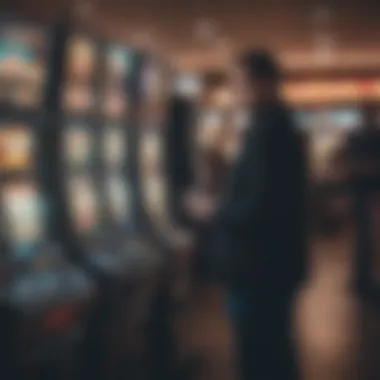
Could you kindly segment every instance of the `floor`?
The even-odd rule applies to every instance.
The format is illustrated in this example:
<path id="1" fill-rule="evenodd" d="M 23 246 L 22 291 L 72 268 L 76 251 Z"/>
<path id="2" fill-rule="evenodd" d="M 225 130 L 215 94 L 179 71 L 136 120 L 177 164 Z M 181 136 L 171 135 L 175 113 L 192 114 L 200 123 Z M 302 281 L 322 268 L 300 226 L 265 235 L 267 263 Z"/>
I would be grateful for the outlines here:
<path id="1" fill-rule="evenodd" d="M 374 374 L 374 366 L 378 362 L 376 353 L 371 357 L 370 352 L 374 353 L 380 340 L 380 329 L 379 316 L 369 311 L 350 290 L 353 245 L 355 234 L 349 228 L 339 236 L 319 239 L 311 246 L 310 264 L 311 274 L 309 281 L 300 292 L 294 308 L 294 336 L 298 350 L 301 373 L 304 380 L 374 380 L 380 378 Z M 230 333 L 228 322 L 223 312 L 223 293 L 221 289 L 210 287 L 199 290 L 189 310 L 179 322 L 184 351 L 198 352 L 203 358 L 202 372 L 196 380 L 237 380 L 233 357 L 233 338 Z M 364 322 L 367 327 L 363 330 Z"/>

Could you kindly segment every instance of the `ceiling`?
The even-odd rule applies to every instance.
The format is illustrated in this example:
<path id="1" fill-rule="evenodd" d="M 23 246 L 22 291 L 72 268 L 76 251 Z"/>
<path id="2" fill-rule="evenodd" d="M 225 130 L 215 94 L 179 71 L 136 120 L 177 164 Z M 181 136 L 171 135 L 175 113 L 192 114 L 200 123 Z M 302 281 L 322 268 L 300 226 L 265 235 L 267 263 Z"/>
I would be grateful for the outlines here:
<path id="1" fill-rule="evenodd" d="M 78 19 L 80 23 L 90 23 L 92 27 L 104 29 L 111 35 L 118 36 L 127 40 L 138 34 L 144 33 L 149 35 L 151 40 L 180 66 L 189 69 L 223 66 L 234 53 L 249 46 L 264 46 L 275 51 L 282 58 L 286 65 L 298 64 L 307 67 L 315 63 L 317 57 L 311 53 L 315 48 L 316 35 L 323 35 L 332 40 L 331 50 L 333 54 L 325 64 L 329 64 L 380 67 L 380 24 L 378 20 L 380 5 L 376 0 L 320 0 L 268 0 L 261 2 L 238 0 L 191 0 L 130 0 L 123 2 L 119 0 L 99 0 L 91 5 L 92 10 Z M 10 9 L 21 12 L 28 16 L 52 18 L 62 14 L 63 10 L 73 9 L 74 1 L 56 0 L 2 0 L 7 2 Z M 197 37 L 195 31 L 201 20 L 214 27 L 213 36 L 208 40 Z M 329 9 L 330 16 L 323 21 L 323 14 L 318 26 L 315 18 L 315 11 L 322 3 L 323 8 Z"/>

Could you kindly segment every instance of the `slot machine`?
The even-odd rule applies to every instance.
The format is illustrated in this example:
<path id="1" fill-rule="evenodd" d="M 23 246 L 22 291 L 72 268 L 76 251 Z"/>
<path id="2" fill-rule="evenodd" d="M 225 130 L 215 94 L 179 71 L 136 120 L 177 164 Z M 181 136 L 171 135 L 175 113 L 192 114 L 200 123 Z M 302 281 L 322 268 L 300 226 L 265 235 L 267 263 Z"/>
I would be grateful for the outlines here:
<path id="1" fill-rule="evenodd" d="M 82 329 L 92 290 L 92 285 L 87 276 L 67 259 L 61 242 L 50 228 L 54 221 L 55 215 L 50 201 L 52 194 L 45 181 L 43 161 L 50 160 L 47 147 L 43 144 L 45 131 L 56 126 L 46 121 L 53 117 L 53 110 L 47 109 L 46 98 L 58 69 L 54 67 L 54 55 L 62 48 L 59 27 L 47 28 L 31 23 L 16 23 L 8 21 L 0 25 L 0 204 L 2 253 L 1 296 L 1 318 L 2 354 L 0 366 L 4 379 L 55 378 L 76 378 L 76 356 L 81 342 L 78 333 Z M 54 103 L 54 99 L 50 99 L 50 104 Z"/>
<path id="2" fill-rule="evenodd" d="M 112 260 L 107 260 L 108 255 L 98 255 L 94 252 L 102 252 L 103 232 L 101 194 L 101 178 L 99 168 L 99 124 L 100 116 L 97 109 L 98 105 L 98 89 L 97 84 L 100 58 L 98 44 L 94 39 L 84 34 L 71 32 L 68 40 L 65 61 L 65 72 L 63 83 L 61 138 L 61 160 L 63 164 L 63 184 L 69 224 L 79 248 L 80 254 L 85 255 L 85 259 L 91 263 L 99 261 L 100 265 L 112 265 Z"/>
<path id="3" fill-rule="evenodd" d="M 189 244 L 190 237 L 180 228 L 175 226 L 175 222 L 169 212 L 168 199 L 168 178 L 165 164 L 166 116 L 166 107 L 168 99 L 168 85 L 165 74 L 165 68 L 156 57 L 145 55 L 141 70 L 141 92 L 138 127 L 137 132 L 137 158 L 140 202 L 142 207 L 143 221 L 142 225 L 156 238 L 156 242 L 160 241 L 170 246 Z"/>
<path id="4" fill-rule="evenodd" d="M 80 32 L 73 28 L 68 43 L 65 80 L 64 78 L 63 121 L 61 127 L 61 159 L 63 166 L 62 186 L 65 196 L 64 205 L 73 248 L 82 265 L 95 280 L 99 289 L 99 295 L 88 325 L 86 336 L 84 374 L 95 379 L 114 378 L 121 374 L 130 375 L 132 365 L 128 359 L 136 354 L 129 352 L 128 346 L 136 331 L 140 329 L 139 323 L 141 302 L 135 301 L 141 291 L 142 274 L 154 264 L 154 257 L 147 256 L 143 240 L 134 238 L 136 234 L 134 229 L 135 221 L 132 204 L 133 182 L 128 170 L 131 165 L 129 151 L 130 143 L 128 138 L 129 114 L 132 95 L 128 91 L 128 82 L 134 71 L 136 53 L 124 46 Z"/>
<path id="5" fill-rule="evenodd" d="M 69 234 L 68 245 L 75 255 L 76 259 L 97 284 L 98 294 L 86 327 L 83 356 L 83 365 L 80 370 L 82 376 L 98 379 L 108 377 L 108 372 L 110 347 L 107 341 L 105 332 L 109 325 L 109 320 L 114 311 L 111 307 L 112 291 L 108 285 L 111 279 L 118 276 L 118 262 L 107 245 L 106 228 L 102 198 L 102 173 L 100 168 L 101 138 L 100 129 L 101 115 L 99 111 L 100 97 L 100 86 L 101 54 L 99 41 L 89 34 L 78 31 L 71 25 L 65 57 L 65 70 L 63 79 L 62 114 L 60 129 L 60 153 L 63 174 L 61 185 L 64 200 L 60 203 L 64 208 L 62 214 L 67 216 L 65 220 Z"/>
<path id="6" fill-rule="evenodd" d="M 132 184 L 128 169 L 129 155 L 129 142 L 128 135 L 130 108 L 132 104 L 132 95 L 128 89 L 129 78 L 133 75 L 133 68 L 136 57 L 136 52 L 122 45 L 108 43 L 103 47 L 104 65 L 102 115 L 101 131 L 102 139 L 101 156 L 103 175 L 103 191 L 106 207 L 106 213 L 111 239 L 118 249 L 125 243 L 125 237 L 131 230 L 133 223 L 133 218 L 131 206 Z"/>
<path id="7" fill-rule="evenodd" d="M 128 174 L 128 106 L 131 100 L 125 87 L 135 54 L 132 50 L 100 39 L 96 40 L 87 34 L 73 31 L 69 40 L 66 67 L 66 76 L 64 82 L 63 121 L 61 130 L 62 144 L 61 154 L 64 165 L 64 178 L 63 185 L 66 195 L 66 205 L 72 232 L 76 239 L 79 253 L 88 267 L 101 276 L 123 278 L 128 268 L 130 256 L 123 254 L 119 247 L 126 246 L 125 239 L 133 224 L 133 213 L 131 209 L 131 181 Z"/>
<path id="8" fill-rule="evenodd" d="M 132 136 L 136 161 L 137 194 L 138 214 L 138 228 L 140 237 L 151 246 L 152 255 L 158 255 L 160 259 L 160 270 L 158 275 L 153 304 L 150 311 L 148 341 L 149 368 L 152 378 L 167 378 L 175 373 L 182 379 L 181 369 L 176 367 L 178 363 L 176 348 L 176 337 L 172 330 L 173 306 L 186 295 L 187 288 L 186 277 L 189 267 L 193 241 L 191 234 L 176 223 L 170 212 L 168 201 L 168 175 L 165 164 L 166 144 L 166 108 L 170 87 L 166 80 L 166 70 L 158 58 L 152 55 L 144 54 L 141 59 L 138 94 L 139 98 L 138 117 Z"/>
<path id="9" fill-rule="evenodd" d="M 101 132 L 102 136 L 102 151 L 101 155 L 103 176 L 103 193 L 105 208 L 105 217 L 108 225 L 107 236 L 109 245 L 119 257 L 119 268 L 123 270 L 123 288 L 129 295 L 119 302 L 124 306 L 124 322 L 126 334 L 124 342 L 133 339 L 141 340 L 142 346 L 146 347 L 145 327 L 153 300 L 157 274 L 160 268 L 160 257 L 154 245 L 150 243 L 140 228 L 138 210 L 136 203 L 136 194 L 139 190 L 135 175 L 136 171 L 136 158 L 133 153 L 136 148 L 133 136 L 133 127 L 137 109 L 137 102 L 135 90 L 135 85 L 139 80 L 139 74 L 141 62 L 141 53 L 131 48 L 115 43 L 106 42 L 103 48 L 104 63 L 103 70 L 103 85 L 102 120 Z M 142 352 L 127 350 L 130 358 L 141 357 L 134 362 L 141 362 Z M 115 331 L 119 339 L 123 339 L 119 331 Z"/>

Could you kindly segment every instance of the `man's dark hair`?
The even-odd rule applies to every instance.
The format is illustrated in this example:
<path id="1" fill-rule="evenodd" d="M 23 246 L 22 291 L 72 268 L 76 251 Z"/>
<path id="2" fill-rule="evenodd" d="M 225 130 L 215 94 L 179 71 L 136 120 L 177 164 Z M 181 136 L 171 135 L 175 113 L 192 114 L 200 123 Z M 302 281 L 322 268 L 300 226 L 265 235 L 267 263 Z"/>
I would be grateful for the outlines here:
<path id="1" fill-rule="evenodd" d="M 277 82 L 281 81 L 281 71 L 273 55 L 269 52 L 265 50 L 251 50 L 242 54 L 239 60 L 239 66 L 243 68 L 248 74 L 251 81 L 259 79 L 269 80 Z"/>

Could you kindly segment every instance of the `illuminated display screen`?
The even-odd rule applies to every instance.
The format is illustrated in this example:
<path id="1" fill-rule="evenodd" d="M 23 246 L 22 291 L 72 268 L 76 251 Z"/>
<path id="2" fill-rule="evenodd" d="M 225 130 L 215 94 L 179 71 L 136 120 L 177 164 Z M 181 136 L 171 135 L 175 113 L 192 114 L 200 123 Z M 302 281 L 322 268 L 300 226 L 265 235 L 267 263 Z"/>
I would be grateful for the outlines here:
<path id="1" fill-rule="evenodd" d="M 163 179 L 157 176 L 152 176 L 144 179 L 143 184 L 144 182 L 143 194 L 144 192 L 144 204 L 145 208 L 149 213 L 150 217 L 154 219 L 158 219 L 158 222 L 163 221 L 167 218 L 166 188 Z"/>
<path id="2" fill-rule="evenodd" d="M 104 112 L 107 117 L 114 118 L 118 118 L 122 117 L 125 113 L 127 109 L 128 104 L 127 103 L 127 99 L 121 91 L 117 91 L 109 89 L 106 94 L 104 105 Z"/>
<path id="3" fill-rule="evenodd" d="M 113 176 L 108 179 L 107 184 L 107 195 L 109 202 L 110 212 L 114 220 L 118 222 L 126 222 L 128 218 L 129 214 L 130 202 L 130 197 L 129 190 L 126 185 L 123 181 L 121 177 Z"/>
<path id="4" fill-rule="evenodd" d="M 44 213 L 42 200 L 35 186 L 25 182 L 9 183 L 2 189 L 2 198 L 5 218 L 5 222 L 11 242 L 16 248 L 16 253 L 20 258 L 24 258 L 30 254 L 29 248 L 43 239 L 44 231 L 43 221 Z"/>
<path id="5" fill-rule="evenodd" d="M 66 133 L 65 144 L 65 148 L 67 161 L 69 165 L 79 167 L 87 165 L 91 161 L 93 153 L 93 142 L 91 136 L 91 132 L 89 128 L 85 126 L 79 126 L 75 125 L 67 128 Z"/>
<path id="6" fill-rule="evenodd" d="M 202 89 L 202 82 L 200 78 L 196 75 L 192 75 L 191 74 L 187 75 L 182 75 L 177 78 L 176 79 L 174 83 L 174 88 L 175 92 L 181 95 L 191 98 L 193 98 L 199 95 Z"/>
<path id="7" fill-rule="evenodd" d="M 95 72 L 96 56 L 96 50 L 94 45 L 90 40 L 83 38 L 75 37 L 71 39 L 69 49 L 67 60 L 66 87 L 64 99 L 64 103 L 66 111 L 71 112 L 84 112 L 89 110 L 94 104 L 94 91 L 92 87 Z"/>
<path id="8" fill-rule="evenodd" d="M 108 47 L 106 55 L 106 80 L 105 84 L 106 88 L 106 94 L 104 106 L 105 107 L 104 111 L 107 117 L 121 117 L 125 112 L 127 108 L 128 97 L 126 95 L 126 81 L 131 70 L 133 55 L 128 49 L 114 45 Z"/>
<path id="9" fill-rule="evenodd" d="M 151 61 L 146 63 L 142 76 L 142 92 L 145 98 L 148 103 L 157 99 L 162 95 L 163 87 L 164 87 L 162 81 L 163 79 L 160 73 L 159 68 L 155 65 L 153 61 Z"/>
<path id="10" fill-rule="evenodd" d="M 141 137 L 140 155 L 142 175 L 141 176 L 143 185 L 142 190 L 144 198 L 144 204 L 146 209 L 153 218 L 165 219 L 167 217 L 165 177 L 164 172 L 162 158 L 162 142 L 160 138 L 160 132 L 153 129 L 147 129 Z"/>
<path id="11" fill-rule="evenodd" d="M 99 222 L 99 205 L 94 186 L 90 179 L 84 176 L 71 178 L 69 181 L 69 200 L 72 213 L 74 227 L 76 228 L 79 233 L 88 233 L 97 229 Z"/>
<path id="12" fill-rule="evenodd" d="M 166 107 L 162 72 L 156 61 L 150 60 L 146 65 L 143 72 L 142 83 L 142 93 L 144 97 L 144 104 L 145 108 L 141 118 L 142 129 L 139 147 L 140 169 L 140 173 L 142 184 L 142 192 L 145 210 L 159 228 L 168 222 L 168 217 L 166 197 L 166 174 L 164 166 L 163 147 L 164 147 L 163 134 L 164 119 Z"/>
<path id="13" fill-rule="evenodd" d="M 380 284 L 380 191 L 370 197 L 370 203 L 368 209 L 370 213 L 371 236 L 372 238 L 372 277 L 376 282 L 376 283 Z"/>
<path id="14" fill-rule="evenodd" d="M 159 145 L 160 141 L 157 135 L 154 131 L 149 131 L 151 132 L 146 132 L 143 136 L 141 143 L 141 157 L 142 165 L 144 172 L 148 175 L 155 175 L 161 170 L 161 166 L 160 147 Z"/>
<path id="15" fill-rule="evenodd" d="M 106 60 L 107 66 L 107 86 L 115 86 L 118 90 L 124 91 L 125 81 L 129 74 L 131 70 L 133 56 L 131 52 L 125 48 L 113 45 L 115 46 L 109 46 L 107 50 L 107 56 Z"/>
<path id="16" fill-rule="evenodd" d="M 36 28 L 10 27 L 5 26 L 0 27 L 0 101 L 4 101 L 24 107 L 36 107 L 41 103 L 44 83 L 46 72 L 46 50 L 47 41 L 42 31 Z"/>
<path id="17" fill-rule="evenodd" d="M 120 168 L 125 162 L 126 156 L 126 149 L 127 149 L 125 141 L 126 138 L 125 135 L 121 129 L 109 127 L 105 129 L 103 143 L 104 143 L 103 150 L 104 159 L 107 165 L 111 166 L 115 166 Z"/>
<path id="18" fill-rule="evenodd" d="M 18 124 L 14 125 L 0 126 L 0 171 L 8 172 L 22 170 L 27 170 L 32 167 L 33 161 L 33 140 L 31 132 L 23 126 Z"/>

